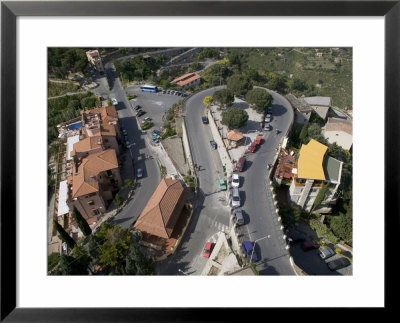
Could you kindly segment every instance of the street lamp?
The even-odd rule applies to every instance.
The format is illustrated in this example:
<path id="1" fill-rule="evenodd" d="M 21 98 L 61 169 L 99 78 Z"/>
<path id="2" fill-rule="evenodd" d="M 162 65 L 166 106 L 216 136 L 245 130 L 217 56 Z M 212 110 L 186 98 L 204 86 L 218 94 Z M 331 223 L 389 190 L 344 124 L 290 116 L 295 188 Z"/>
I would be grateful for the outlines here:
<path id="1" fill-rule="evenodd" d="M 188 275 L 180 269 L 178 269 L 178 271 L 185 275 Z"/>
<path id="2" fill-rule="evenodd" d="M 254 251 L 256 242 L 267 238 L 270 238 L 270 235 L 267 235 L 267 236 L 260 238 L 254 241 L 251 255 L 250 260 L 250 264 L 251 264 Z"/>

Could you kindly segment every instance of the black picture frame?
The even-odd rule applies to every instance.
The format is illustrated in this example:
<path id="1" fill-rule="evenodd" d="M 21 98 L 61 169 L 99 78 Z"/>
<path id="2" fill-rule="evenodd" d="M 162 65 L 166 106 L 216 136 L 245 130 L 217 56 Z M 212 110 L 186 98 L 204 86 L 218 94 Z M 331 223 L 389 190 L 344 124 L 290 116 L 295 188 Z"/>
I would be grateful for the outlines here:
<path id="1" fill-rule="evenodd" d="M 400 84 L 399 80 L 400 58 L 400 0 L 394 1 L 106 1 L 98 2 L 93 7 L 93 2 L 25 1 L 5 1 L 1 3 L 1 286 L 1 321 L 8 322 L 137 322 L 148 321 L 161 322 L 174 321 L 178 322 L 195 321 L 237 321 L 239 309 L 221 308 L 215 309 L 181 308 L 178 301 L 175 308 L 76 308 L 16 308 L 16 273 L 16 164 L 17 160 L 16 151 L 16 20 L 18 16 L 384 16 L 385 24 L 385 183 L 385 308 L 390 309 L 394 304 L 390 302 L 388 288 L 399 285 L 398 275 L 388 276 L 390 267 L 388 262 L 393 255 L 397 255 L 394 244 L 390 243 L 393 236 L 399 236 L 399 192 L 397 184 L 399 183 L 399 136 Z M 256 318 L 259 309 L 251 317 Z"/>

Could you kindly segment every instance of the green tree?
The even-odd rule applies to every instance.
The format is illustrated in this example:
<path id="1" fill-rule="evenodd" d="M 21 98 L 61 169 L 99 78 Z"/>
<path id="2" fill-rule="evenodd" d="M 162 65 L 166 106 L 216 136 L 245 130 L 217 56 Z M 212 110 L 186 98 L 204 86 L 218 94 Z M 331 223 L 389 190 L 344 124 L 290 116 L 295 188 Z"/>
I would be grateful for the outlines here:
<path id="1" fill-rule="evenodd" d="M 102 225 L 98 233 L 97 234 L 101 241 L 102 241 L 101 248 L 98 249 L 99 254 L 98 259 L 99 263 L 103 265 L 113 267 L 125 258 L 130 247 L 131 241 L 131 235 L 130 230 L 110 223 L 105 221 Z"/>
<path id="2" fill-rule="evenodd" d="M 271 106 L 273 100 L 271 95 L 265 90 L 260 88 L 256 88 L 247 92 L 246 97 L 247 102 L 250 103 L 257 112 L 261 112 L 265 111 L 267 107 Z"/>
<path id="3" fill-rule="evenodd" d="M 232 105 L 234 101 L 234 96 L 231 90 L 227 89 L 223 89 L 215 92 L 212 98 L 214 102 L 215 102 L 222 106 L 223 107 L 228 107 Z"/>
<path id="4" fill-rule="evenodd" d="M 97 101 L 98 103 L 98 98 L 95 96 L 91 96 L 89 97 L 84 97 L 81 101 L 81 106 L 84 108 L 92 108 L 96 107 Z"/>
<path id="5" fill-rule="evenodd" d="M 305 124 L 304 124 L 299 135 L 300 142 L 303 144 L 305 144 L 307 137 L 308 131 L 308 127 L 309 127 L 307 123 Z"/>
<path id="6" fill-rule="evenodd" d="M 345 205 L 347 209 L 345 213 L 341 213 L 340 212 L 338 216 L 331 216 L 329 219 L 329 226 L 334 234 L 344 240 L 347 244 L 352 245 L 352 200 L 350 200 L 348 205 Z"/>
<path id="7" fill-rule="evenodd" d="M 103 240 L 100 238 L 95 234 L 93 235 L 91 235 L 89 239 L 88 250 L 89 254 L 92 259 L 97 260 L 100 254 L 100 251 Z"/>
<path id="8" fill-rule="evenodd" d="M 122 197 L 117 193 L 115 196 L 114 201 L 113 199 L 114 204 L 118 207 L 121 207 L 124 201 L 124 198 Z"/>
<path id="9" fill-rule="evenodd" d="M 90 264 L 92 260 L 92 259 L 88 253 L 88 251 L 82 246 L 76 245 L 72 251 L 75 258 L 79 261 L 81 265 L 87 268 L 91 271 Z"/>
<path id="10" fill-rule="evenodd" d="M 51 253 L 48 257 L 48 271 L 50 271 L 59 263 L 61 256 L 59 253 Z"/>
<path id="11" fill-rule="evenodd" d="M 67 243 L 68 248 L 72 249 L 75 247 L 76 243 L 73 239 L 64 229 L 58 222 L 54 220 L 53 222 L 56 229 L 60 235 L 62 240 Z"/>
<path id="12" fill-rule="evenodd" d="M 222 112 L 222 119 L 221 123 L 227 126 L 230 130 L 240 128 L 246 125 L 249 117 L 246 111 L 240 109 L 235 107 L 234 107 L 226 110 L 227 111 Z"/>
<path id="13" fill-rule="evenodd" d="M 291 89 L 294 90 L 300 91 L 304 91 L 308 89 L 308 87 L 307 83 L 303 80 L 296 78 L 294 78 L 291 85 Z"/>
<path id="14" fill-rule="evenodd" d="M 80 213 L 74 205 L 73 210 L 73 216 L 78 226 L 82 232 L 85 236 L 89 236 L 92 232 L 92 231 L 90 227 L 87 222 Z"/>
<path id="15" fill-rule="evenodd" d="M 66 255 L 62 255 L 60 262 L 60 268 L 62 275 L 87 275 L 88 273 L 87 267 L 86 267 L 80 263 L 77 259 L 72 256 Z"/>
<path id="16" fill-rule="evenodd" d="M 68 102 L 67 108 L 70 109 L 77 111 L 79 111 L 81 108 L 81 104 L 79 100 L 72 100 Z"/>
<path id="17" fill-rule="evenodd" d="M 286 76 L 274 75 L 276 74 L 272 75 L 271 76 L 267 84 L 268 88 L 270 88 L 277 91 L 282 93 L 286 93 L 287 89 L 287 78 Z"/>
<path id="18" fill-rule="evenodd" d="M 250 90 L 254 87 L 253 86 L 250 80 L 247 76 L 241 75 L 236 74 L 228 78 L 227 83 L 227 88 L 232 91 L 235 95 L 244 95 Z"/>
<path id="19" fill-rule="evenodd" d="M 126 258 L 126 263 L 125 270 L 126 274 L 131 275 L 154 275 L 154 268 L 152 264 L 144 255 L 139 249 L 136 244 L 132 243 L 130 247 L 129 253 Z"/>

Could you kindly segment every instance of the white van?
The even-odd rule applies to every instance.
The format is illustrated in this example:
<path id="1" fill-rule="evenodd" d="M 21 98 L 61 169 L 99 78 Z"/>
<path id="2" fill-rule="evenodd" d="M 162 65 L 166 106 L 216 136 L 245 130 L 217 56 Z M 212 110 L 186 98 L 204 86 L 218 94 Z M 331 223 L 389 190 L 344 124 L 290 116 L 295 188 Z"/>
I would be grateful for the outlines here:
<path id="1" fill-rule="evenodd" d="M 240 200 L 240 196 L 238 188 L 233 188 L 232 195 L 232 206 L 235 207 L 240 207 L 241 204 Z"/>

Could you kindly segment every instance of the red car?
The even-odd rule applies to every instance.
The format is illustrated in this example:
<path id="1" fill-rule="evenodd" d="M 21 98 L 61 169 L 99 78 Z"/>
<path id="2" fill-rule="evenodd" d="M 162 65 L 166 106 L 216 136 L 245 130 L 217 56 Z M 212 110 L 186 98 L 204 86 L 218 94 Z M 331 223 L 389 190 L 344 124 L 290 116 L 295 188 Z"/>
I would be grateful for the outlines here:
<path id="1" fill-rule="evenodd" d="M 254 144 L 255 142 L 256 145 L 260 145 L 262 143 L 263 139 L 262 137 L 256 137 L 256 138 L 253 143 Z"/>
<path id="2" fill-rule="evenodd" d="M 246 158 L 245 157 L 241 157 L 237 163 L 236 164 L 236 170 L 240 171 L 241 173 L 243 170 L 246 162 Z"/>
<path id="3" fill-rule="evenodd" d="M 257 142 L 253 142 L 248 148 L 249 151 L 253 153 L 256 151 L 257 144 L 255 143 Z"/>
<path id="4" fill-rule="evenodd" d="M 204 248 L 203 253 L 203 257 L 208 258 L 209 258 L 212 251 L 213 245 L 213 243 L 211 242 L 207 242 Z"/>

